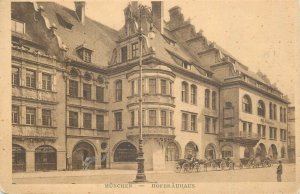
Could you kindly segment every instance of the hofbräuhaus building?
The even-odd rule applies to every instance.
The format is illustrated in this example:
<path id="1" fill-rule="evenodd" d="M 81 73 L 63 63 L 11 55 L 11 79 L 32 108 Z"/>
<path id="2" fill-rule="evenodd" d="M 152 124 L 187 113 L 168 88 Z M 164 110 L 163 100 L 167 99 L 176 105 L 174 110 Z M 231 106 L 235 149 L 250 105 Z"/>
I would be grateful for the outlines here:
<path id="1" fill-rule="evenodd" d="M 184 17 L 179 6 L 169 9 L 170 21 L 164 21 L 163 2 L 152 2 L 152 10 L 141 10 L 137 2 L 131 2 L 124 10 L 125 24 L 118 31 L 91 19 L 85 15 L 85 2 L 75 2 L 75 10 L 67 8 L 55 3 L 43 2 L 13 2 L 11 20 L 12 35 L 11 39 L 12 59 L 12 99 L 13 171 L 73 170 L 82 168 L 82 161 L 87 157 L 93 157 L 97 160 L 88 167 L 92 169 L 108 168 L 129 169 L 136 169 L 136 162 L 139 134 L 139 123 L 142 119 L 146 170 L 171 169 L 176 160 L 191 155 L 201 159 L 231 157 L 238 163 L 240 158 L 255 156 L 271 156 L 274 160 L 287 159 L 287 107 L 289 102 L 279 90 L 271 84 L 266 75 L 260 72 L 254 73 L 238 60 L 215 43 L 210 41 L 201 32 L 196 32 L 194 26 Z M 143 105 L 143 116 L 139 120 L 139 49 L 138 28 L 137 24 L 141 25 L 145 36 L 142 40 L 143 79 L 142 83 Z M 150 27 L 156 33 L 154 38 L 147 37 Z"/>

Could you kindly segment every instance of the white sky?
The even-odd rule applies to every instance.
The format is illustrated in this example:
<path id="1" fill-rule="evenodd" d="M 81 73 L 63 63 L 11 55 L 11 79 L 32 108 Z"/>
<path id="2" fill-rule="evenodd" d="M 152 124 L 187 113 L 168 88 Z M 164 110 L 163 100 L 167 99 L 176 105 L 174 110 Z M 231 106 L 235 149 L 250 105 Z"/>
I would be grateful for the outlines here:
<path id="1" fill-rule="evenodd" d="M 165 20 L 169 21 L 169 15 L 168 10 L 176 5 L 180 6 L 186 19 L 191 17 L 191 23 L 196 26 L 196 31 L 203 30 L 206 37 L 211 41 L 215 42 L 228 51 L 238 59 L 256 73 L 259 69 L 269 77 L 272 83 L 276 83 L 280 90 L 284 93 L 288 95 L 292 102 L 294 102 L 294 89 L 298 74 L 296 66 L 298 61 L 298 40 L 297 31 L 298 27 L 297 18 L 297 1 L 247 0 L 236 0 L 220 1 L 212 0 L 208 1 L 190 0 L 173 1 L 168 0 L 164 2 Z M 118 30 L 124 23 L 124 16 L 123 11 L 129 2 L 125 0 L 121 1 L 112 0 L 110 1 L 87 1 L 86 6 L 86 15 L 91 18 L 99 22 Z M 60 1 L 59 3 L 74 10 L 74 5 L 72 1 Z M 143 4 L 151 6 L 151 1 L 142 1 Z"/>

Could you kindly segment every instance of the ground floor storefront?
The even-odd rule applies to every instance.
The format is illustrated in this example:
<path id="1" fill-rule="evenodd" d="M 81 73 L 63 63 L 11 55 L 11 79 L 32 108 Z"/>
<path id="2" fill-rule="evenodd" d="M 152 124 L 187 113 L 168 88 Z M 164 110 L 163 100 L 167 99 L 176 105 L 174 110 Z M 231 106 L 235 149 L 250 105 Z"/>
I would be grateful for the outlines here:
<path id="1" fill-rule="evenodd" d="M 13 172 L 47 171 L 56 170 L 60 170 L 103 169 L 107 168 L 114 169 L 137 169 L 137 164 L 136 160 L 139 148 L 138 143 L 138 139 L 125 139 L 113 142 L 107 139 L 85 138 L 87 139 L 77 138 L 68 138 L 66 145 L 67 145 L 67 150 L 56 145 L 54 141 L 50 142 L 37 142 L 30 144 L 23 142 L 14 142 L 12 147 L 13 149 L 12 157 L 13 161 Z M 270 157 L 275 163 L 280 159 L 287 163 L 288 153 L 285 144 L 281 142 L 260 141 L 253 145 L 244 145 L 239 143 L 212 141 L 203 142 L 178 140 L 175 138 L 145 138 L 143 145 L 145 170 L 169 170 L 174 169 L 175 164 L 179 159 L 188 158 L 207 159 L 232 158 L 236 165 L 240 165 L 240 159 L 245 158 L 258 157 L 263 158 Z"/>

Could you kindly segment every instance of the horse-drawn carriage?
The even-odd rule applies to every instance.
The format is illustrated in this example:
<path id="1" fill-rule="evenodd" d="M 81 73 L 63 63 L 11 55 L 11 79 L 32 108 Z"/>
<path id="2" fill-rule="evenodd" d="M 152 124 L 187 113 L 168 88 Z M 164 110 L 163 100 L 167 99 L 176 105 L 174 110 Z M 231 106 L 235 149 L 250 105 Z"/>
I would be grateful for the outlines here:
<path id="1" fill-rule="evenodd" d="M 222 170 L 229 169 L 229 170 L 234 169 L 234 162 L 230 158 L 214 159 L 203 159 L 205 160 L 198 159 L 191 157 L 193 158 L 181 159 L 176 162 L 175 169 L 175 171 L 179 173 L 180 172 L 194 172 L 192 171 L 198 172 L 201 170 L 201 166 L 203 166 L 204 171 L 207 171 L 207 167 L 213 167 L 211 168 L 216 169 L 218 168 Z"/>
<path id="2" fill-rule="evenodd" d="M 181 159 L 177 161 L 175 167 L 175 171 L 179 173 L 180 172 L 191 172 L 196 171 L 194 172 L 199 172 L 201 167 L 202 166 L 199 166 L 204 164 L 204 162 L 205 161 L 194 158 L 188 158 L 186 159 Z"/>
<path id="3" fill-rule="evenodd" d="M 258 157 L 242 158 L 240 160 L 240 168 L 246 167 L 248 168 L 252 168 L 267 167 L 271 167 L 272 165 L 272 160 L 268 156 L 263 158 L 262 157 Z"/>

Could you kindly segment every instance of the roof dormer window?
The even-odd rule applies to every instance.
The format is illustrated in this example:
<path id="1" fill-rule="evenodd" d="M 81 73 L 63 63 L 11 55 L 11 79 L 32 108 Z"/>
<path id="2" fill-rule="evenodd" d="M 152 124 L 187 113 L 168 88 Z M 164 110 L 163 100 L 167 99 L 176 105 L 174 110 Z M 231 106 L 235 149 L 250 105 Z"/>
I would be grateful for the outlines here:
<path id="1" fill-rule="evenodd" d="M 182 61 L 182 67 L 186 69 L 191 70 L 191 65 L 184 61 Z"/>
<path id="2" fill-rule="evenodd" d="M 60 15 L 61 14 L 56 13 L 57 18 L 60 25 L 67 29 L 72 30 L 73 25 L 70 21 L 69 22 L 67 18 Z"/>
<path id="3" fill-rule="evenodd" d="M 82 60 L 88 63 L 91 63 L 91 57 L 93 50 L 92 50 L 88 48 L 87 47 L 87 46 L 83 44 L 84 45 L 79 45 L 81 46 L 77 47 L 78 56 L 79 55 Z"/>
<path id="4" fill-rule="evenodd" d="M 18 33 L 25 34 L 25 23 L 23 22 L 18 21 L 14 20 L 11 20 L 11 30 Z"/>

